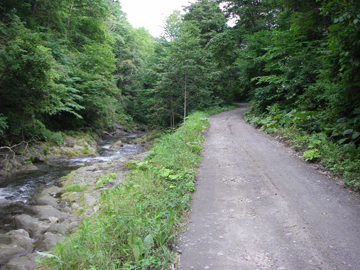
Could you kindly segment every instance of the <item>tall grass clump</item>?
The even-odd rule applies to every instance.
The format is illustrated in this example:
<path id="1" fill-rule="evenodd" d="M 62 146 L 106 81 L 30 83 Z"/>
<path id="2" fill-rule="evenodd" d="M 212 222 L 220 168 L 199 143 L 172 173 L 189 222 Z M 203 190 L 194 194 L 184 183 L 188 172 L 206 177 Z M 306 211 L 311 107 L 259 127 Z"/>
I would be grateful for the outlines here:
<path id="1" fill-rule="evenodd" d="M 83 222 L 77 233 L 72 235 L 62 244 L 58 244 L 54 255 L 47 254 L 48 260 L 43 262 L 47 268 L 59 269 L 168 269 L 174 262 L 173 254 L 177 233 L 183 218 L 190 207 L 191 193 L 196 189 L 194 184 L 198 167 L 201 161 L 201 155 L 204 140 L 202 133 L 209 125 L 208 117 L 212 114 L 225 110 L 219 108 L 208 112 L 197 112 L 188 117 L 187 121 L 177 129 L 174 133 L 168 134 L 155 141 L 152 153 L 142 161 L 132 162 L 126 165 L 133 169 L 128 175 L 123 183 L 111 191 L 106 191 L 102 193 L 99 205 L 100 209 L 98 213 Z"/>

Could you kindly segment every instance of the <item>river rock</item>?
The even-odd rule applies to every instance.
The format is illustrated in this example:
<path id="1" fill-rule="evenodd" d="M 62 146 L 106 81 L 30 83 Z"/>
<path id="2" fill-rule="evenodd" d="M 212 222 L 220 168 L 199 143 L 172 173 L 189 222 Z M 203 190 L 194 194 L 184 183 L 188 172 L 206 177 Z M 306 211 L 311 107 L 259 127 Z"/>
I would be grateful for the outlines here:
<path id="1" fill-rule="evenodd" d="M 68 147 L 74 147 L 77 143 L 77 142 L 76 138 L 69 136 L 67 136 L 63 143 L 63 146 Z"/>
<path id="2" fill-rule="evenodd" d="M 7 170 L 0 169 L 0 177 L 6 178 L 5 177 L 7 174 Z"/>
<path id="3" fill-rule="evenodd" d="M 58 199 L 57 199 L 53 197 L 48 194 L 43 194 L 45 195 L 40 195 L 39 197 L 35 199 L 37 205 L 49 205 L 55 207 L 58 205 Z"/>
<path id="4" fill-rule="evenodd" d="M 39 205 L 50 205 L 54 207 L 57 207 L 58 205 L 58 200 L 64 192 L 64 189 L 61 188 L 56 186 L 53 186 L 42 191 L 39 196 L 40 197 L 36 198 L 36 203 Z"/>
<path id="5" fill-rule="evenodd" d="M 37 257 L 40 257 L 41 258 L 42 256 L 36 253 L 32 253 L 25 256 L 18 257 L 10 260 L 2 269 L 7 270 L 29 270 L 34 269 L 37 265 L 38 263 L 35 261 Z"/>
<path id="6" fill-rule="evenodd" d="M 0 198 L 0 208 L 5 208 L 11 205 L 11 201 L 4 199 Z"/>
<path id="7" fill-rule="evenodd" d="M 117 148 L 119 148 L 123 146 L 123 144 L 121 140 L 120 140 L 116 142 L 110 146 L 110 149 Z"/>
<path id="8" fill-rule="evenodd" d="M 26 230 L 30 235 L 33 238 L 43 234 L 49 229 L 50 225 L 42 221 L 39 221 L 38 219 L 25 214 L 20 214 L 22 215 L 15 216 L 15 222 L 17 227 Z"/>
<path id="9" fill-rule="evenodd" d="M 46 231 L 52 233 L 65 235 L 74 232 L 69 229 L 67 222 L 63 222 L 65 223 L 56 223 L 50 226 L 50 228 Z"/>
<path id="10" fill-rule="evenodd" d="M 60 218 L 54 217 L 49 217 L 49 220 L 51 224 L 53 224 L 58 223 L 59 219 Z"/>
<path id="11" fill-rule="evenodd" d="M 6 235 L 21 235 L 25 237 L 30 238 L 29 233 L 23 229 L 19 229 L 17 230 L 13 230 L 9 232 L 6 233 Z"/>
<path id="12" fill-rule="evenodd" d="M 66 235 L 75 232 L 80 225 L 81 225 L 82 219 L 79 218 L 77 214 L 73 213 L 75 214 L 72 214 L 65 220 L 61 223 L 56 222 L 52 224 L 51 225 L 47 232 L 50 232 L 55 234 L 59 234 Z"/>
<path id="13" fill-rule="evenodd" d="M 27 165 L 22 166 L 20 170 L 21 171 L 35 171 L 39 170 L 38 167 L 34 166 L 36 165 L 31 164 L 27 164 Z"/>
<path id="14" fill-rule="evenodd" d="M 98 146 L 96 141 L 93 138 L 85 136 L 81 137 L 74 138 L 70 136 L 67 136 L 63 144 L 58 151 L 62 154 L 64 154 L 69 157 L 74 156 L 78 156 L 83 155 L 87 156 L 92 155 L 96 155 L 96 151 Z M 53 152 L 51 155 L 54 156 Z"/>
<path id="15" fill-rule="evenodd" d="M 127 130 L 122 126 L 117 124 L 114 124 L 113 129 L 113 131 L 111 135 L 115 137 L 117 137 L 127 134 Z"/>
<path id="16" fill-rule="evenodd" d="M 32 239 L 27 236 L 25 231 L 23 230 L 14 230 L 16 231 L 11 231 L 7 233 L 4 235 L 0 235 L 0 263 L 3 263 L 15 257 L 19 256 L 26 255 L 32 252 L 34 248 L 34 246 L 32 242 Z"/>
<path id="17" fill-rule="evenodd" d="M 62 212 L 55 208 L 49 205 L 35 205 L 37 206 L 32 206 L 31 208 L 36 214 L 35 216 L 40 220 L 50 221 L 49 218 L 52 217 L 57 217 L 61 223 L 63 221 L 70 215 L 67 213 Z"/>
<path id="18" fill-rule="evenodd" d="M 55 234 L 50 232 L 46 232 L 43 236 L 41 240 L 40 240 L 35 243 L 36 250 L 41 251 L 47 251 L 51 249 L 55 246 L 57 242 L 62 242 L 65 238 L 66 237 L 60 234 Z"/>

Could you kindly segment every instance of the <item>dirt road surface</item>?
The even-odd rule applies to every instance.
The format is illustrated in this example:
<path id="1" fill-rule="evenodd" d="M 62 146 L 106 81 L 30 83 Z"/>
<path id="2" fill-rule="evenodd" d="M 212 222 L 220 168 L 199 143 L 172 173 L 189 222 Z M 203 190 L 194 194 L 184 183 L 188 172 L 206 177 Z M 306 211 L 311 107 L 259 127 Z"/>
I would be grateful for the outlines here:
<path id="1" fill-rule="evenodd" d="M 242 115 L 246 110 L 246 106 L 241 104 L 240 108 L 211 117 L 209 129 L 206 134 L 205 147 L 203 154 L 203 161 L 198 174 L 197 189 L 193 197 L 192 212 L 185 232 L 181 237 L 179 247 L 181 255 L 178 269 L 184 270 L 193 269 L 227 270 L 268 269 L 286 270 L 291 269 L 360 269 L 360 201 L 358 197 L 295 155 L 293 151 L 270 137 L 261 133 L 245 122 Z"/>

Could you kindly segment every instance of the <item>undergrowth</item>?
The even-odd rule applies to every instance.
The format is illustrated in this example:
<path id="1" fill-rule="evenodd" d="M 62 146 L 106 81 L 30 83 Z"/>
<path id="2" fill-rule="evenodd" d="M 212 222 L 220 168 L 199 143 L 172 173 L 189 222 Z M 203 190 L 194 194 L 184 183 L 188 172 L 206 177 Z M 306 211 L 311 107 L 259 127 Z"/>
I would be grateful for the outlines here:
<path id="1" fill-rule="evenodd" d="M 360 147 L 356 144 L 360 134 L 352 129 L 348 129 L 342 122 L 338 122 L 339 127 L 328 127 L 318 123 L 319 113 L 294 110 L 287 112 L 278 110 L 276 105 L 268 107 L 268 113 L 260 115 L 255 114 L 251 109 L 244 115 L 247 121 L 266 133 L 276 136 L 283 141 L 290 144 L 292 148 L 302 152 L 305 160 L 311 162 L 316 162 L 336 175 L 340 176 L 350 188 L 356 191 L 360 191 Z"/>
<path id="2" fill-rule="evenodd" d="M 187 121 L 174 132 L 155 140 L 152 153 L 147 156 L 143 161 L 134 161 L 126 165 L 133 169 L 128 175 L 124 182 L 111 191 L 106 191 L 102 193 L 99 205 L 100 211 L 89 219 L 85 219 L 78 232 L 68 237 L 62 245 L 58 243 L 55 250 L 50 254 L 40 253 L 48 258 L 40 263 L 48 269 L 154 269 L 168 269 L 174 262 L 174 251 L 177 233 L 182 223 L 183 218 L 190 207 L 191 195 L 195 188 L 194 184 L 198 167 L 201 161 L 201 155 L 204 140 L 202 133 L 209 125 L 208 116 L 230 109 L 215 108 L 204 112 L 197 112 L 188 117 Z"/>

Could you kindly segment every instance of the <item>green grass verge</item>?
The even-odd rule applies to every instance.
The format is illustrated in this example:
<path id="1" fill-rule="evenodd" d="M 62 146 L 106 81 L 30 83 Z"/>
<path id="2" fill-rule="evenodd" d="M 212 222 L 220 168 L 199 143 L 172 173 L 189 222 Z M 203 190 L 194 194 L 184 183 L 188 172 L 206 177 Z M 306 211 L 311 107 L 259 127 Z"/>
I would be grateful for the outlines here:
<path id="1" fill-rule="evenodd" d="M 175 133 L 168 134 L 155 141 L 152 152 L 144 161 L 127 164 L 133 169 L 124 182 L 110 192 L 107 191 L 101 194 L 100 211 L 89 219 L 84 221 L 78 232 L 68 237 L 66 241 L 56 246 L 56 250 L 45 256 L 49 258 L 41 263 L 49 269 L 168 269 L 174 262 L 174 251 L 177 233 L 182 223 L 184 217 L 190 207 L 191 195 L 195 188 L 194 184 L 198 167 L 201 161 L 201 155 L 204 140 L 202 133 L 209 125 L 209 116 L 233 108 L 227 108 L 215 108 L 202 112 L 197 112 L 189 116 L 185 124 L 179 127 Z"/>

